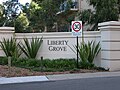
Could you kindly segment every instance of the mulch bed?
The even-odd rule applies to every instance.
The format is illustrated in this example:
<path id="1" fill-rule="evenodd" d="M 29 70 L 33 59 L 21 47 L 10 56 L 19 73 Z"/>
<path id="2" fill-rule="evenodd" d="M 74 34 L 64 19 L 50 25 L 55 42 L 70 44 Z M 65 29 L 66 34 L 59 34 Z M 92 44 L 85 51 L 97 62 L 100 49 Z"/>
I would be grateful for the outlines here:
<path id="1" fill-rule="evenodd" d="M 0 65 L 0 76 L 5 77 L 15 77 L 28 76 L 38 76 L 47 75 L 60 74 L 64 74 L 77 73 L 90 73 L 99 72 L 96 70 L 92 70 L 82 69 L 75 71 L 71 71 L 57 72 L 38 72 L 32 71 L 28 69 L 21 68 L 15 67 L 11 67 L 11 69 L 9 70 L 8 66 L 4 65 L 6 66 Z M 12 71 L 10 72 L 8 71 Z"/>

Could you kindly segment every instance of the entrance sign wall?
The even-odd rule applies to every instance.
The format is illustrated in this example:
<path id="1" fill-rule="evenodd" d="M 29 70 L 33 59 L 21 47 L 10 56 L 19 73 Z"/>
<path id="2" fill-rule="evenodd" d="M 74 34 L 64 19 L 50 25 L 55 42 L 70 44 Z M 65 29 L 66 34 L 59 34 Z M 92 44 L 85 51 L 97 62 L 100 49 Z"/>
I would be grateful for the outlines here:
<path id="1" fill-rule="evenodd" d="M 13 37 L 17 39 L 17 41 L 23 41 L 23 38 L 27 38 L 30 39 L 38 37 L 39 38 L 43 37 L 43 43 L 41 47 L 37 56 L 38 59 L 39 57 L 39 60 L 42 55 L 44 59 L 45 58 L 53 59 L 62 58 L 76 58 L 76 54 L 69 48 L 76 44 L 76 36 L 71 35 L 71 32 L 61 32 L 43 33 L 14 33 L 13 28 L 5 27 L 0 27 L 0 40 L 2 40 L 2 38 L 9 38 Z M 99 26 L 100 31 L 88 31 L 84 32 L 84 42 L 91 41 L 101 42 L 101 51 L 97 57 L 95 59 L 94 63 L 98 66 L 100 66 L 110 70 L 111 71 L 120 70 L 120 22 L 112 21 L 108 22 L 100 23 Z M 1 56 L 5 56 L 5 55 L 1 48 L 0 50 L 0 54 Z M 80 44 L 81 41 L 82 43 L 82 37 L 80 36 L 78 40 Z"/>

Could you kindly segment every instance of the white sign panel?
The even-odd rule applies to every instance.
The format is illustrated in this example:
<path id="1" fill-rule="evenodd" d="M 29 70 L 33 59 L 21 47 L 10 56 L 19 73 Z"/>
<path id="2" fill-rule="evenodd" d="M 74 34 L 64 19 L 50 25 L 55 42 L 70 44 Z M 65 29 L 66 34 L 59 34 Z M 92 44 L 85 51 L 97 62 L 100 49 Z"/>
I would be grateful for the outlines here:
<path id="1" fill-rule="evenodd" d="M 82 36 L 82 21 L 72 21 L 71 30 L 72 28 L 72 35 L 75 36 Z"/>

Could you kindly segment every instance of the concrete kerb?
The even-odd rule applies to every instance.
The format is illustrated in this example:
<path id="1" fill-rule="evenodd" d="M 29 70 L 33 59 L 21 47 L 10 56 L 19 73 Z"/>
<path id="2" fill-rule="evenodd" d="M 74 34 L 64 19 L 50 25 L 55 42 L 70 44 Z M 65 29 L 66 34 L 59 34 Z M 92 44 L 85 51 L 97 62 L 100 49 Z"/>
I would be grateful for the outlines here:
<path id="1" fill-rule="evenodd" d="M 39 76 L 34 76 L 20 77 L 12 77 L 10 78 L 0 77 L 0 84 L 5 84 L 20 83 L 34 82 L 45 81 L 49 81 L 60 80 L 75 79 L 90 78 L 105 77 L 111 77 L 120 76 L 120 72 L 98 72 L 94 73 L 84 73 L 70 74 L 63 74 L 53 75 Z"/>
<path id="2" fill-rule="evenodd" d="M 1 77 L 0 80 L 0 84 L 8 84 L 17 83 L 21 83 L 34 82 L 45 81 L 49 81 L 47 77 L 45 76 L 28 76 L 24 77 L 13 77 L 9 78 Z"/>

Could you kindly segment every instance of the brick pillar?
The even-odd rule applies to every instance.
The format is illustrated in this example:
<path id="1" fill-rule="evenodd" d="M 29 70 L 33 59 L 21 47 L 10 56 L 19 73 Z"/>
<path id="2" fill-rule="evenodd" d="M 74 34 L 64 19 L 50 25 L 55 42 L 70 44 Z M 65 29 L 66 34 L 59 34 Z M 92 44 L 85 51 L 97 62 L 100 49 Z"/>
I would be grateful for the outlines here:
<path id="1" fill-rule="evenodd" d="M 116 21 L 109 21 L 111 22 L 107 22 L 99 23 L 98 25 L 101 32 L 101 66 L 105 68 L 110 70 L 111 71 L 120 70 L 120 22 Z"/>

